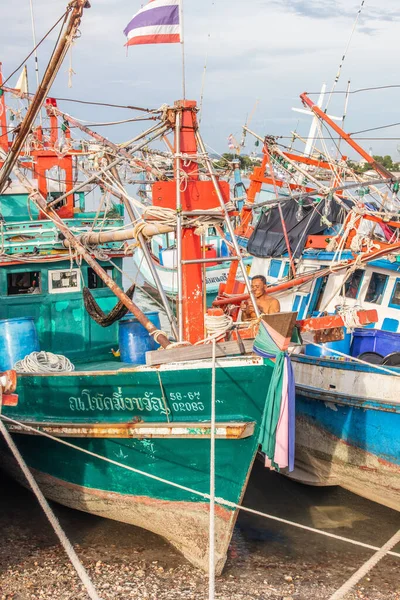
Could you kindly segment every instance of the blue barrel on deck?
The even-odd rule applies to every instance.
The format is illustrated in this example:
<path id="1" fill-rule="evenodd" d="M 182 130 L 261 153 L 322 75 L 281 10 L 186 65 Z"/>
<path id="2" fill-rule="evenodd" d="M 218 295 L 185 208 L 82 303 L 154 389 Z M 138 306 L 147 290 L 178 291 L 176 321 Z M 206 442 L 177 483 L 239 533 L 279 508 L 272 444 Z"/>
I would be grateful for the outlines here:
<path id="1" fill-rule="evenodd" d="M 365 352 L 376 352 L 384 356 L 386 356 L 391 353 L 400 351 L 400 334 L 376 329 L 368 329 L 358 328 L 354 330 L 352 347 L 351 350 L 352 356 L 356 357 Z"/>
<path id="2" fill-rule="evenodd" d="M 160 347 L 149 334 L 145 327 L 139 323 L 138 319 L 128 314 L 129 315 L 119 322 L 119 349 L 122 362 L 139 365 L 146 363 L 145 356 L 147 351 L 155 350 Z M 144 313 L 149 320 L 154 324 L 157 329 L 161 327 L 160 323 L 159 312 L 152 312 Z"/>
<path id="3" fill-rule="evenodd" d="M 345 357 L 343 357 L 330 351 L 331 349 L 344 354 L 349 355 L 351 342 L 352 337 L 350 333 L 344 333 L 344 339 L 325 343 L 321 344 L 322 348 L 315 346 L 311 344 L 306 345 L 304 353 L 308 356 L 319 357 L 319 358 L 326 357 L 333 358 L 341 360 L 345 360 Z"/>
<path id="4" fill-rule="evenodd" d="M 4 371 L 13 368 L 14 364 L 32 352 L 40 351 L 40 347 L 36 328 L 32 317 L 24 317 L 20 318 L 15 318 L 0 320 L 0 371 Z"/>

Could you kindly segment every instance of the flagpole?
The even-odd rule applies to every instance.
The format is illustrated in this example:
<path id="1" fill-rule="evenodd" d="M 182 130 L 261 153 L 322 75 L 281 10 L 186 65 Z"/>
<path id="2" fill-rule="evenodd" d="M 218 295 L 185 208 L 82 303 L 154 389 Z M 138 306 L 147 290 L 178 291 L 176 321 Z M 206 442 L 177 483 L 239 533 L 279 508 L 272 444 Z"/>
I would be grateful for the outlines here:
<path id="1" fill-rule="evenodd" d="M 186 97 L 185 72 L 185 59 L 184 36 L 184 25 L 183 4 L 183 0 L 179 0 L 180 26 L 180 40 L 182 56 L 182 83 L 183 99 L 187 98 Z"/>
<path id="2" fill-rule="evenodd" d="M 31 17 L 32 35 L 34 48 L 35 72 L 36 76 L 37 88 L 38 90 L 40 83 L 39 68 L 38 61 L 38 57 L 36 47 L 36 38 L 35 21 L 34 17 L 33 4 L 32 0 L 30 0 L 30 13 Z M 43 126 L 42 117 L 42 111 L 39 112 L 40 125 Z M 29 98 L 28 101 L 29 104 Z"/>

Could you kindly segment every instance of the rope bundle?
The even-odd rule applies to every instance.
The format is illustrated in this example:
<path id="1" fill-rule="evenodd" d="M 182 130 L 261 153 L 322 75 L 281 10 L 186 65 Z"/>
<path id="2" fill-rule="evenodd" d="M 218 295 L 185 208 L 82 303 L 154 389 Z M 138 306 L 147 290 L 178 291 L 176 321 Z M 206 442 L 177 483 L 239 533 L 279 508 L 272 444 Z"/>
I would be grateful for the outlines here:
<path id="1" fill-rule="evenodd" d="M 337 310 L 338 314 L 343 318 L 344 325 L 348 331 L 355 328 L 362 327 L 361 323 L 358 316 L 358 311 L 361 308 L 356 306 L 351 307 L 347 306 L 342 306 Z"/>
<path id="2" fill-rule="evenodd" d="M 233 321 L 232 317 L 224 313 L 215 315 L 210 314 L 205 314 L 204 317 L 205 326 L 207 333 L 208 337 L 216 340 L 224 335 L 232 325 Z"/>
<path id="3" fill-rule="evenodd" d="M 145 209 L 142 215 L 143 221 L 138 223 L 134 229 L 134 237 L 137 238 L 140 233 L 145 237 L 150 237 L 159 233 L 163 233 L 168 230 L 173 232 L 176 228 L 177 216 L 177 210 L 161 207 L 152 206 Z M 195 227 L 195 233 L 198 235 L 206 235 L 209 227 L 221 225 L 224 219 L 220 214 L 221 208 L 215 208 L 215 216 L 211 214 L 193 217 L 182 216 L 182 223 L 183 227 Z M 228 213 L 235 209 L 234 203 L 230 201 L 225 205 Z M 148 230 L 149 223 L 155 228 L 154 233 Z"/>
<path id="4" fill-rule="evenodd" d="M 25 357 L 25 358 L 15 363 L 14 368 L 18 373 L 52 373 L 71 372 L 75 370 L 74 365 L 70 362 L 68 358 L 62 355 L 57 355 L 50 352 L 40 351 L 42 352 L 33 352 Z"/>

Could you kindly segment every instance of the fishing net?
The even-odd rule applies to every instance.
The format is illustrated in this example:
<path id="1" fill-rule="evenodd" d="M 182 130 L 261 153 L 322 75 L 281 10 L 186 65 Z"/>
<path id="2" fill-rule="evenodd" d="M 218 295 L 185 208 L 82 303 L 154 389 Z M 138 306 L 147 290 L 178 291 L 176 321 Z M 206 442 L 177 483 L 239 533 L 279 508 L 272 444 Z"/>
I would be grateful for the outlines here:
<path id="1" fill-rule="evenodd" d="M 128 309 L 120 300 L 116 305 L 108 314 L 103 311 L 98 304 L 92 294 L 88 287 L 83 287 L 83 297 L 86 310 L 91 318 L 102 327 L 109 327 L 128 313 Z M 125 293 L 132 300 L 135 289 L 135 284 L 133 284 Z"/>

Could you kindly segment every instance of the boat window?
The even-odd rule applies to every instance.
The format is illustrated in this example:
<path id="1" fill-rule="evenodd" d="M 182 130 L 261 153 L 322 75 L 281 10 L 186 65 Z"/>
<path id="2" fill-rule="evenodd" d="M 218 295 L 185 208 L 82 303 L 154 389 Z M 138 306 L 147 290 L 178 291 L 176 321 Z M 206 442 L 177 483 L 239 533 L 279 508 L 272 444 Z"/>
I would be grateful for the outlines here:
<path id="1" fill-rule="evenodd" d="M 272 277 L 276 278 L 279 276 L 279 272 L 282 264 L 281 260 L 278 260 L 272 259 L 270 263 L 269 271 L 269 275 Z"/>
<path id="2" fill-rule="evenodd" d="M 7 276 L 7 295 L 37 294 L 41 294 L 41 273 L 36 271 L 9 273 Z"/>
<path id="3" fill-rule="evenodd" d="M 383 297 L 389 277 L 386 275 L 374 272 L 371 277 L 365 297 L 365 301 L 370 303 L 381 304 L 383 299 Z"/>
<path id="4" fill-rule="evenodd" d="M 363 277 L 365 271 L 361 269 L 356 269 L 350 276 L 345 283 L 344 287 L 345 289 L 345 297 L 352 299 L 357 299 Z"/>
<path id="5" fill-rule="evenodd" d="M 284 277 L 288 276 L 289 272 L 289 264 L 288 262 L 286 263 L 285 264 L 283 272 L 282 277 Z"/>
<path id="6" fill-rule="evenodd" d="M 80 274 L 78 269 L 67 269 L 63 270 L 57 270 L 49 271 L 49 292 L 53 294 L 68 293 L 73 292 L 80 291 L 81 287 L 81 281 Z"/>
<path id="7" fill-rule="evenodd" d="M 396 282 L 392 295 L 391 300 L 389 305 L 398 308 L 400 308 L 400 282 L 399 278 Z"/>
<path id="8" fill-rule="evenodd" d="M 88 269 L 88 288 L 91 289 L 98 289 L 107 287 L 106 285 L 96 272 L 90 267 Z M 110 267 L 104 269 L 111 278 L 113 278 L 113 269 L 114 268 Z"/>

